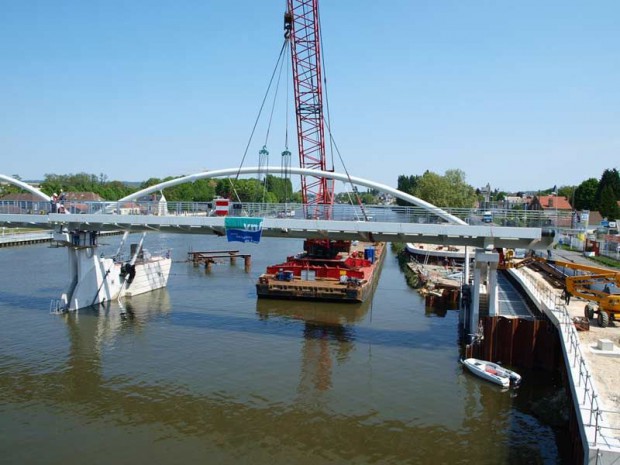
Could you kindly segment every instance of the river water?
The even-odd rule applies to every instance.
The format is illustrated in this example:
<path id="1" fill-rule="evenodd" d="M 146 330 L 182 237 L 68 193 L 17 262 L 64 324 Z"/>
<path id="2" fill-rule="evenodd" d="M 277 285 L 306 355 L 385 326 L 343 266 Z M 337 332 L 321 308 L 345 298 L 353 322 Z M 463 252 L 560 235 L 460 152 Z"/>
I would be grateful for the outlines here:
<path id="1" fill-rule="evenodd" d="M 49 315 L 49 300 L 59 297 L 67 281 L 67 250 L 43 245 L 0 249 L 0 463 L 39 464 L 159 464 L 182 463 L 254 464 L 554 464 L 565 463 L 566 433 L 562 419 L 552 413 L 562 408 L 560 380 L 545 372 L 525 372 L 522 388 L 506 392 L 465 372 L 459 364 L 458 313 L 453 311 L 434 313 L 425 309 L 423 299 L 407 286 L 389 247 L 379 283 L 371 302 L 359 305 L 256 300 L 254 282 L 265 267 L 301 250 L 301 240 L 264 239 L 260 245 L 232 243 L 212 236 L 147 235 L 146 247 L 170 246 L 175 257 L 168 288 L 128 300 L 126 317 L 121 317 L 118 304 L 64 315 Z M 185 262 L 187 251 L 235 249 L 252 254 L 252 271 L 245 274 L 242 259 L 235 267 L 226 262 L 214 266 L 210 274 Z M 120 237 L 110 237 L 102 250 L 114 250 Z"/>

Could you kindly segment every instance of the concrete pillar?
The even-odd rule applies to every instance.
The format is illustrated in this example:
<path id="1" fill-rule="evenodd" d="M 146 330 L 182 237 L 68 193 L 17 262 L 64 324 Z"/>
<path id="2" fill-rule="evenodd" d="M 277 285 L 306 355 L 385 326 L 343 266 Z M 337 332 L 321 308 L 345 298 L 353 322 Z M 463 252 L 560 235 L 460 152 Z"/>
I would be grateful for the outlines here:
<path id="1" fill-rule="evenodd" d="M 480 268 L 476 266 L 473 273 L 472 295 L 471 302 L 471 307 L 469 313 L 469 318 L 467 322 L 467 330 L 469 334 L 475 334 L 478 326 L 479 316 L 480 292 L 481 276 L 481 272 Z"/>
<path id="2" fill-rule="evenodd" d="M 487 270 L 488 276 L 488 283 L 487 290 L 489 298 L 489 316 L 498 316 L 499 314 L 498 296 L 497 273 L 497 267 L 490 264 Z"/>
<path id="3" fill-rule="evenodd" d="M 486 280 L 486 289 L 489 296 L 489 313 L 492 317 L 496 313 L 497 305 L 497 281 L 496 272 L 499 261 L 499 254 L 482 250 L 477 250 L 475 257 L 474 280 L 473 286 L 472 305 L 469 321 L 469 333 L 474 335 L 477 330 L 479 320 L 480 292 L 482 283 Z"/>
<path id="4" fill-rule="evenodd" d="M 470 264 L 470 254 L 469 247 L 465 246 L 465 259 L 463 271 L 463 284 L 469 284 Z"/>

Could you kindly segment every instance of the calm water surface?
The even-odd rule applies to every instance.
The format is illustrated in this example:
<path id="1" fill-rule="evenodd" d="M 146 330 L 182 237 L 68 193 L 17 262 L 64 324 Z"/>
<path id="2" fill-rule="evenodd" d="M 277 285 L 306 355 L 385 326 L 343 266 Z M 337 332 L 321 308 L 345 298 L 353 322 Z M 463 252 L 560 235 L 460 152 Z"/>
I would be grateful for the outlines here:
<path id="1" fill-rule="evenodd" d="M 40 245 L 0 250 L 0 463 L 40 464 L 179 463 L 258 464 L 503 464 L 564 464 L 565 434 L 552 414 L 539 407 L 553 405 L 562 394 L 558 381 L 543 372 L 524 373 L 524 384 L 518 391 L 505 392 L 464 372 L 459 363 L 457 312 L 449 311 L 441 316 L 427 310 L 418 294 L 407 287 L 391 251 L 387 256 L 373 300 L 362 305 L 345 305 L 256 300 L 254 282 L 265 267 L 301 250 L 302 241 L 266 239 L 259 245 L 228 243 L 220 238 L 201 236 L 147 235 L 147 248 L 171 247 L 175 258 L 168 288 L 128 300 L 128 316 L 121 318 L 118 305 L 59 316 L 48 313 L 50 299 L 59 297 L 67 281 L 66 250 Z M 242 260 L 235 266 L 219 263 L 210 274 L 183 261 L 188 250 L 238 249 L 253 256 L 252 272 L 244 273 Z M 114 250 L 120 237 L 111 237 L 103 250 Z"/>

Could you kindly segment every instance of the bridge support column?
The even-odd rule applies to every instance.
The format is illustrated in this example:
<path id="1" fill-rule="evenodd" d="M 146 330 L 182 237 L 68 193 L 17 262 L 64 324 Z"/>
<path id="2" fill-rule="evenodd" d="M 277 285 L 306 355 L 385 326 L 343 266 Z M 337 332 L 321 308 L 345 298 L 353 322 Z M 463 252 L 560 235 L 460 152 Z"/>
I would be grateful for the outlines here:
<path id="1" fill-rule="evenodd" d="M 470 252 L 469 247 L 465 246 L 465 258 L 463 272 L 463 284 L 467 285 L 468 283 L 469 285 L 470 264 Z"/>
<path id="2" fill-rule="evenodd" d="M 497 262 L 489 262 L 487 267 L 488 283 L 487 289 L 489 302 L 489 316 L 499 316 L 498 295 L 497 266 L 499 259 L 499 255 L 496 253 L 490 255 L 493 255 L 497 256 Z"/>
<path id="3" fill-rule="evenodd" d="M 53 239 L 67 247 L 69 263 L 69 283 L 65 291 L 55 306 L 56 310 L 65 310 L 72 311 L 88 306 L 110 301 L 120 288 L 119 272 L 112 259 L 99 257 L 96 252 L 97 242 L 97 231 L 86 231 L 76 230 L 71 232 L 67 231 L 56 231 Z"/>
<path id="4" fill-rule="evenodd" d="M 479 318 L 480 292 L 480 283 L 481 271 L 479 267 L 475 267 L 473 273 L 473 279 L 471 303 L 469 310 L 469 316 L 466 329 L 470 339 L 468 342 L 472 341 L 477 330 Z"/>
<path id="5" fill-rule="evenodd" d="M 488 252 L 481 250 L 477 250 L 475 257 L 475 261 L 471 310 L 470 310 L 467 329 L 471 339 L 473 339 L 478 327 L 480 312 L 480 296 L 483 289 L 488 296 L 489 301 L 489 315 L 495 315 L 497 311 L 497 266 L 499 262 L 499 254 Z"/>

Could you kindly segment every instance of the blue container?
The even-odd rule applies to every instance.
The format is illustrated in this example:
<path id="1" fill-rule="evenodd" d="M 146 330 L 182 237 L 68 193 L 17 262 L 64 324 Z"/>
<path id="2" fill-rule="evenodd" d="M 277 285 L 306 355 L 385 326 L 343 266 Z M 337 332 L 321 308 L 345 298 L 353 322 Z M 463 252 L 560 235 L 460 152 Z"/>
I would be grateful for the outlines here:
<path id="1" fill-rule="evenodd" d="M 365 259 L 371 262 L 372 263 L 374 263 L 375 255 L 375 251 L 374 247 L 367 247 L 366 249 L 365 247 L 364 253 Z"/>

